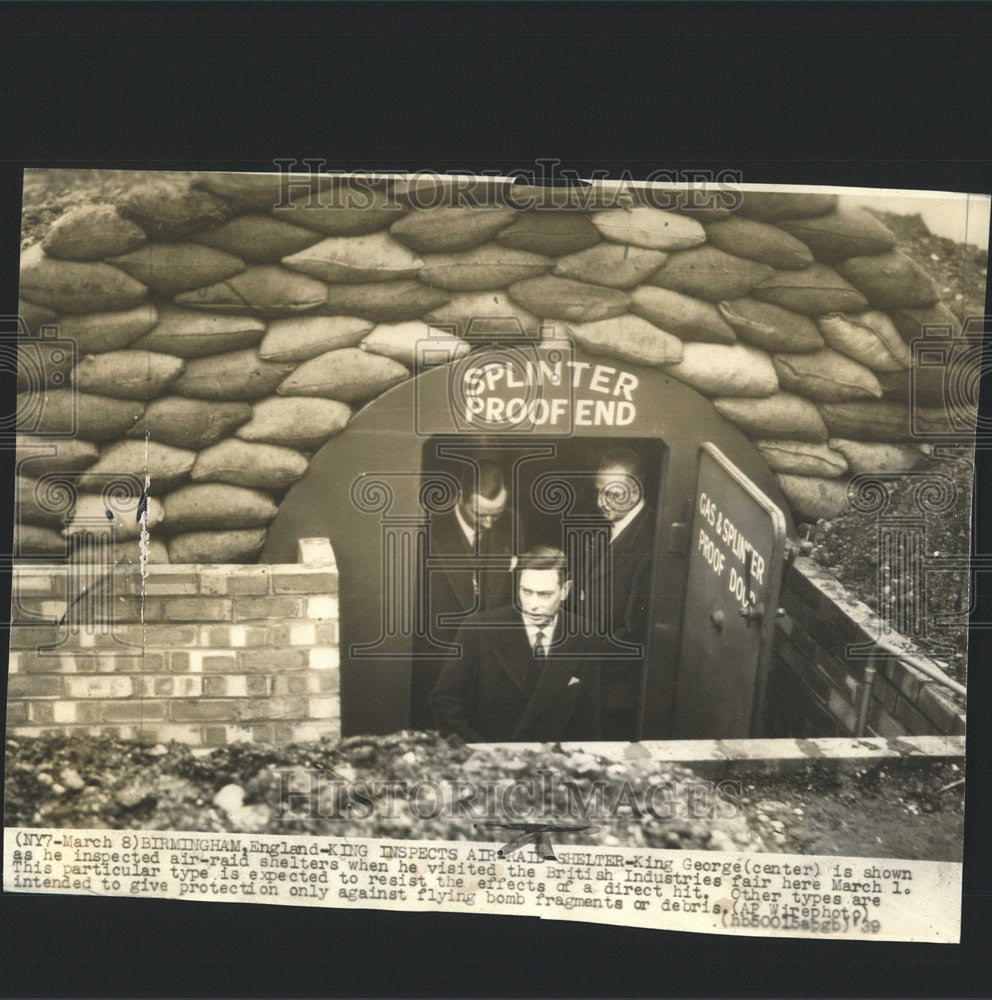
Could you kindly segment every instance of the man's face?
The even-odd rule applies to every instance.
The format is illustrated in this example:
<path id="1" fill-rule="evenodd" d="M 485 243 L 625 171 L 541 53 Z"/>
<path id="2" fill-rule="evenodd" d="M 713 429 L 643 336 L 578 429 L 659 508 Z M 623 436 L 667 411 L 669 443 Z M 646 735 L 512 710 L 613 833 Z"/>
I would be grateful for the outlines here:
<path id="1" fill-rule="evenodd" d="M 611 522 L 618 522 L 637 505 L 641 498 L 641 489 L 637 480 L 620 466 L 601 468 L 596 476 L 597 506 L 604 517 Z"/>
<path id="2" fill-rule="evenodd" d="M 475 531 L 486 531 L 492 528 L 495 523 L 505 511 L 508 497 L 507 491 L 504 487 L 494 499 L 488 499 L 476 493 L 463 498 L 459 505 L 460 512 L 467 525 Z"/>
<path id="3" fill-rule="evenodd" d="M 554 569 L 525 569 L 520 572 L 518 586 L 519 605 L 527 622 L 538 626 L 550 623 L 557 613 L 562 602 L 569 592 L 571 581 L 562 582 L 558 571 Z"/>

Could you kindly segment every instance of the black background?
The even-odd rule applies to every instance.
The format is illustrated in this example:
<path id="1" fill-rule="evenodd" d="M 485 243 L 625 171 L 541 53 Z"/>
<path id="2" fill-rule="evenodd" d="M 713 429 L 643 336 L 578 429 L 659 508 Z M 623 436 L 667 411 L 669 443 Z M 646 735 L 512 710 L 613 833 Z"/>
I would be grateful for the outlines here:
<path id="1" fill-rule="evenodd" d="M 238 169 L 271 170 L 274 157 L 323 158 L 331 169 L 505 171 L 533 168 L 537 157 L 555 157 L 582 176 L 597 168 L 643 176 L 656 169 L 740 169 L 746 182 L 808 183 L 982 192 L 992 191 L 987 105 L 992 89 L 992 18 L 986 4 L 730 5 L 405 5 L 349 4 L 55 5 L 0 5 L 0 287 L 3 315 L 15 312 L 21 173 L 25 166 Z M 421 915 L 205 903 L 11 895 L 0 896 L 0 990 L 10 995 L 357 995 L 361 994 L 564 995 L 988 995 L 992 986 L 989 762 L 990 646 L 985 629 L 975 633 L 971 658 L 966 855 L 962 946 L 776 941 L 650 931 L 514 917 Z M 992 553 L 992 517 L 976 504 L 976 552 Z M 992 496 L 992 472 L 987 454 L 979 458 L 979 497 Z M 5 549 L 10 552 L 10 470 L 3 483 Z M 13 408 L 12 377 L 0 382 L 4 408 Z M 988 576 L 976 588 L 990 622 Z"/>

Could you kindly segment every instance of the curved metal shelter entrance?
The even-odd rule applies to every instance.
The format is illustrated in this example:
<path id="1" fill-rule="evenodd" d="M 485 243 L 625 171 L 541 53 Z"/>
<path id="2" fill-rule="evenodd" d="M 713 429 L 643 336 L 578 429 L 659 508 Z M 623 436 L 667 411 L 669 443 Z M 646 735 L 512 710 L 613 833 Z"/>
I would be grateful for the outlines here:
<path id="1" fill-rule="evenodd" d="M 424 626 L 418 584 L 433 519 L 457 500 L 457 466 L 493 455 L 508 468 L 511 501 L 523 516 L 529 538 L 568 549 L 568 534 L 595 518 L 595 508 L 584 486 L 605 450 L 631 444 L 644 456 L 648 496 L 656 516 L 647 650 L 636 729 L 629 738 L 757 735 L 748 709 L 738 708 L 734 683 L 726 685 L 725 704 L 715 712 L 717 730 L 728 717 L 727 731 L 697 730 L 676 718 L 679 673 L 696 669 L 696 663 L 681 663 L 687 631 L 720 639 L 711 656 L 725 656 L 729 635 L 709 596 L 697 608 L 685 606 L 692 554 L 703 549 L 690 534 L 699 531 L 700 506 L 697 491 L 704 453 L 716 454 L 771 507 L 784 511 L 782 534 L 792 526 L 776 479 L 752 444 L 719 414 L 707 398 L 661 371 L 587 355 L 566 343 L 563 353 L 546 341 L 523 349 L 494 348 L 477 351 L 458 361 L 430 369 L 375 399 L 354 416 L 347 429 L 320 449 L 305 476 L 287 495 L 272 526 L 261 562 L 294 561 L 299 538 L 329 537 L 336 555 L 340 577 L 340 630 L 342 734 L 386 733 L 419 724 L 424 708 L 411 681 L 415 633 Z M 698 697 L 719 699 L 720 683 L 699 688 Z M 548 377 L 550 357 L 560 377 Z M 737 573 L 750 578 L 752 563 Z"/>

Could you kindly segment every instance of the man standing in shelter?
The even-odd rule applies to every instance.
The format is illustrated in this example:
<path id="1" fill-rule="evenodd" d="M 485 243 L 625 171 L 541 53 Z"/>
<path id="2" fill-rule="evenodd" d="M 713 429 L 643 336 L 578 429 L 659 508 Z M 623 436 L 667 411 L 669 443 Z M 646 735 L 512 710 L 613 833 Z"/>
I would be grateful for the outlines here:
<path id="1" fill-rule="evenodd" d="M 428 698 L 448 658 L 436 653 L 438 643 L 453 643 L 463 619 L 474 613 L 508 605 L 512 597 L 512 571 L 514 554 L 522 548 L 521 532 L 515 513 L 508 505 L 509 495 L 501 467 L 494 461 L 484 459 L 464 464 L 459 476 L 458 501 L 449 513 L 431 516 L 428 561 L 420 569 L 418 585 L 425 596 L 429 636 L 415 636 L 414 652 L 423 654 L 413 660 L 411 688 L 411 727 L 423 729 L 431 728 L 433 721 Z"/>
<path id="2" fill-rule="evenodd" d="M 521 557 L 517 571 L 517 599 L 515 604 L 477 614 L 467 620 L 456 636 L 462 655 L 446 665 L 429 700 L 442 735 L 456 734 L 469 742 L 512 742 L 600 739 L 599 667 L 595 652 L 596 641 L 580 637 L 562 604 L 571 589 L 564 552 L 541 545 Z"/>
<path id="3" fill-rule="evenodd" d="M 604 740 L 629 740 L 634 738 L 649 627 L 649 611 L 654 539 L 654 512 L 645 499 L 645 471 L 642 459 L 631 449 L 622 447 L 608 451 L 600 461 L 595 478 L 596 506 L 609 525 L 607 543 L 589 558 L 579 599 L 575 603 L 587 624 L 592 623 L 595 631 L 608 630 L 609 635 L 602 635 L 605 651 L 602 663 L 602 719 Z"/>

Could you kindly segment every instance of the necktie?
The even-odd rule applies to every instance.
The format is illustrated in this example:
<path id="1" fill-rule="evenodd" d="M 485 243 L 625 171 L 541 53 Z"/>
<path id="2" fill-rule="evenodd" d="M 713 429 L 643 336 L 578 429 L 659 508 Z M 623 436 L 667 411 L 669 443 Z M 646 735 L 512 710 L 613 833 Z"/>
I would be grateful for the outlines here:
<path id="1" fill-rule="evenodd" d="M 547 650 L 544 644 L 545 635 L 543 631 L 538 631 L 535 638 L 534 653 L 535 657 L 539 658 L 543 658 L 547 656 Z"/>
<path id="2" fill-rule="evenodd" d="M 473 574 L 473 585 L 476 596 L 480 598 L 480 609 L 487 610 L 486 598 L 482 593 L 484 581 L 484 569 L 481 569 L 477 566 Z M 478 529 L 475 533 L 475 540 L 478 544 L 478 556 L 482 562 L 488 553 L 489 545 L 489 530 Z"/>

